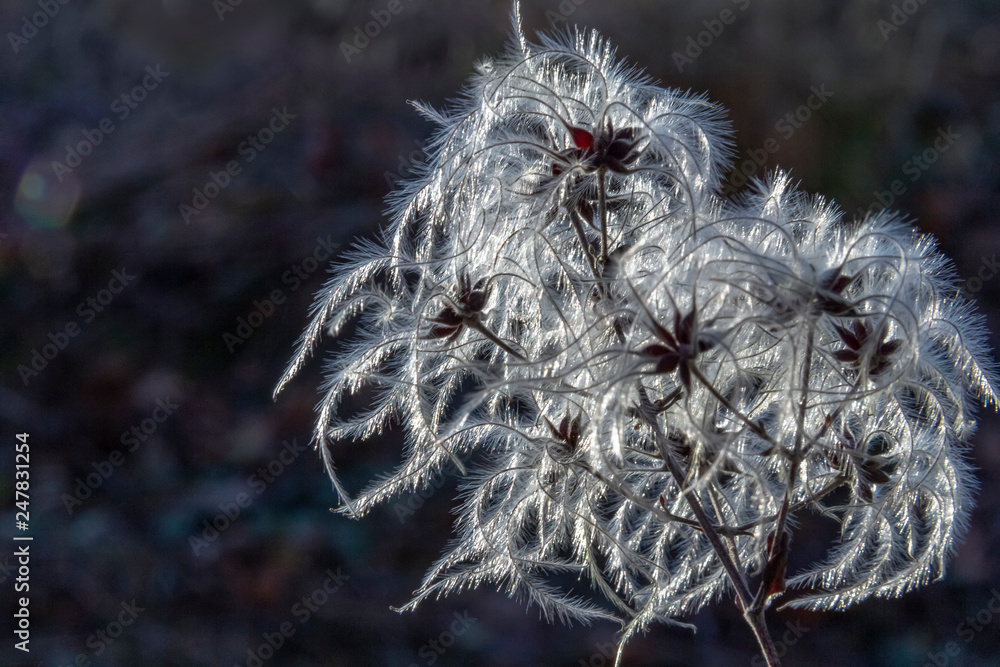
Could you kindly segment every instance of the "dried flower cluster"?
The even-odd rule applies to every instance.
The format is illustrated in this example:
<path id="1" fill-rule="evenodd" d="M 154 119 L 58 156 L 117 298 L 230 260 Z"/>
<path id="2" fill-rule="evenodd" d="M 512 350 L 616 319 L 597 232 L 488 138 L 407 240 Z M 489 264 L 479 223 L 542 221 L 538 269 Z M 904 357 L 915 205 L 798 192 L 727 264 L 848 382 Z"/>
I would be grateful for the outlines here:
<path id="1" fill-rule="evenodd" d="M 420 107 L 439 127 L 425 171 L 394 197 L 392 221 L 381 243 L 362 243 L 319 297 L 314 318 L 281 385 L 297 371 L 321 337 L 357 325 L 331 364 L 315 435 L 347 512 L 358 517 L 398 493 L 419 489 L 451 462 L 462 472 L 463 497 L 455 544 L 430 570 L 410 608 L 424 598 L 492 582 L 531 599 L 548 616 L 570 619 L 616 618 L 624 624 L 623 642 L 655 620 L 673 622 L 722 594 L 733 594 L 747 618 L 761 617 L 773 597 L 788 590 L 787 605 L 836 610 L 872 596 L 895 596 L 936 577 L 968 517 L 973 481 L 961 454 L 974 426 L 972 401 L 995 402 L 981 320 L 958 294 L 948 264 L 930 241 L 887 212 L 850 222 L 821 198 L 803 195 L 780 172 L 735 203 L 717 195 L 732 143 L 721 110 L 703 98 L 660 88 L 622 62 L 595 32 L 526 43 L 519 31 L 508 54 L 481 63 L 462 100 L 446 113 Z M 406 431 L 405 459 L 397 470 L 351 499 L 337 480 L 327 444 L 376 435 L 396 420 Z M 800 519 L 818 514 L 839 520 L 842 536 L 824 561 L 785 579 L 790 536 Z M 552 585 L 553 573 L 576 573 L 611 604 Z M 369 391 L 375 403 L 363 414 L 340 414 L 344 395 Z"/>

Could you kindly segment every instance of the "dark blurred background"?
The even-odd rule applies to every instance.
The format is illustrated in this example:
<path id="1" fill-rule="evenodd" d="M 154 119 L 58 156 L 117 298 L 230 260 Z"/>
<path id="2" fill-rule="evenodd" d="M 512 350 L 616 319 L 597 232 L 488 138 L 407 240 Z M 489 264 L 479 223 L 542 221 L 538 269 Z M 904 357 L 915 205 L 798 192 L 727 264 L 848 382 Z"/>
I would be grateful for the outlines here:
<path id="1" fill-rule="evenodd" d="M 395 614 L 450 538 L 455 484 L 446 479 L 426 499 L 411 495 L 357 523 L 328 511 L 337 502 L 310 440 L 322 364 L 316 360 L 275 402 L 270 399 L 334 254 L 378 229 L 391 183 L 408 175 L 432 129 L 405 102 L 414 98 L 439 106 L 456 95 L 479 57 L 499 51 L 509 33 L 510 2 L 163 0 L 10 0 L 0 5 L 0 324 L 3 535 L 30 534 L 30 655 L 13 649 L 12 603 L 5 603 L 0 663 L 33 665 L 608 665 L 615 627 L 549 626 L 521 602 L 487 589 L 424 604 L 415 613 Z M 888 204 L 936 235 L 995 332 L 1000 332 L 1000 150 L 1000 11 L 993 0 L 804 2 L 539 0 L 523 2 L 527 34 L 578 24 L 596 28 L 665 86 L 704 91 L 731 111 L 739 155 L 731 185 L 780 166 L 851 213 Z M 770 624 L 788 665 L 1000 665 L 1000 583 L 1000 437 L 997 417 L 986 413 L 969 456 L 979 469 L 978 508 L 944 580 L 895 600 L 873 600 L 843 613 L 774 612 Z M 750 665 L 756 654 L 752 638 L 728 599 L 690 618 L 699 632 L 659 626 L 626 649 L 627 665 Z M 353 492 L 399 457 L 398 433 L 374 442 L 345 443 L 335 451 L 338 468 Z M 22 432 L 30 433 L 30 530 L 14 529 L 14 444 Z M 0 551 L 3 600 L 12 598 L 17 566 L 13 540 Z M 793 546 L 806 559 L 823 553 L 806 530 Z"/>

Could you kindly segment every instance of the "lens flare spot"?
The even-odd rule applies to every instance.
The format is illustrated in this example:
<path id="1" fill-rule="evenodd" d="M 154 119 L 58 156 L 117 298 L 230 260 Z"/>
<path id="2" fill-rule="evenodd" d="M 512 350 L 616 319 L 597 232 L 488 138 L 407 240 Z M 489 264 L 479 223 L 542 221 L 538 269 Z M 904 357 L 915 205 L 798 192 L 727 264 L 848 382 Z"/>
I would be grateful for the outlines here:
<path id="1" fill-rule="evenodd" d="M 16 192 L 15 209 L 25 222 L 35 228 L 56 228 L 68 226 L 79 201 L 81 193 L 81 186 L 72 175 L 64 176 L 62 181 L 58 180 L 44 160 L 36 157 L 28 166 L 23 173 Z"/>

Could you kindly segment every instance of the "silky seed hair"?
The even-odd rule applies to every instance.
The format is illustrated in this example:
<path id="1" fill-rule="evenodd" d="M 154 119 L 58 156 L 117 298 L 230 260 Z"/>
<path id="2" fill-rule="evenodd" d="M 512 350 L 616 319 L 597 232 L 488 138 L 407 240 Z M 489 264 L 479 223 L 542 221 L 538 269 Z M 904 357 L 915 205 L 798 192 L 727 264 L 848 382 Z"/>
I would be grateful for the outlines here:
<path id="1" fill-rule="evenodd" d="M 795 527 L 805 521 L 837 521 L 841 534 L 824 559 L 786 578 L 773 574 L 768 596 L 785 592 L 786 605 L 815 610 L 841 609 L 868 598 L 896 596 L 942 575 L 947 556 L 967 526 L 975 483 L 963 454 L 975 427 L 975 405 L 997 402 L 982 318 L 957 290 L 953 269 L 929 238 L 889 211 L 851 220 L 823 197 L 807 196 L 780 170 L 731 201 L 718 195 L 734 146 L 724 111 L 703 96 L 659 87 L 640 71 L 620 61 L 599 33 L 575 31 L 527 43 L 516 18 L 516 36 L 505 54 L 482 61 L 461 97 L 443 110 L 415 105 L 437 127 L 425 165 L 390 198 L 391 220 L 377 241 L 356 243 L 317 298 L 312 319 L 278 388 L 285 385 L 326 337 L 342 337 L 328 365 L 314 438 L 347 515 L 360 517 L 396 496 L 424 488 L 447 467 L 458 475 L 461 493 L 455 540 L 428 572 L 407 610 L 426 599 L 489 583 L 532 602 L 548 620 L 613 619 L 623 625 L 622 643 L 654 621 L 673 623 L 733 589 L 733 582 L 690 506 L 692 497 L 704 508 L 735 560 L 752 576 L 777 567 L 775 533 L 794 545 Z M 405 431 L 401 465 L 353 496 L 339 483 L 331 452 L 395 426 Z M 363 392 L 373 401 L 367 409 L 345 415 L 342 399 Z M 552 583 L 558 573 L 573 573 L 590 586 L 567 591 Z"/>

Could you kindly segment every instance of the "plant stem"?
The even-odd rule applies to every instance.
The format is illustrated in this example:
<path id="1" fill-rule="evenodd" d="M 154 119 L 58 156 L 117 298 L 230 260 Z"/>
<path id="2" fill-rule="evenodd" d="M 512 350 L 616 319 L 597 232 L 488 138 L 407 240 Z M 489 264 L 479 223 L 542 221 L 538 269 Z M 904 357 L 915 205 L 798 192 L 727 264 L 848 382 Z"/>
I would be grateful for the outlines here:
<path id="1" fill-rule="evenodd" d="M 645 420 L 651 427 L 665 465 L 682 492 L 702 530 L 719 557 L 733 584 L 742 609 L 747 609 L 752 601 L 752 595 L 743 573 L 736 568 L 712 521 L 697 498 L 693 490 L 689 488 L 685 489 L 685 475 L 669 446 L 654 417 L 649 415 L 652 405 L 644 388 L 640 383 L 639 388 L 641 404 L 640 411 L 645 413 Z"/>
<path id="2" fill-rule="evenodd" d="M 609 255 L 608 240 L 607 206 L 605 176 L 606 174 L 606 167 L 601 167 L 599 171 L 599 185 L 598 189 L 599 195 L 600 221 L 601 236 L 600 259 L 601 267 L 607 263 Z"/>
<path id="3" fill-rule="evenodd" d="M 781 663 L 776 648 L 767 628 L 764 616 L 765 609 L 746 609 L 744 612 L 744 618 L 752 630 L 761 650 L 763 656 L 768 667 L 780 667 Z"/>
<path id="4" fill-rule="evenodd" d="M 785 548 L 785 533 L 795 482 L 802 457 L 801 453 L 805 434 L 805 416 L 808 406 L 809 378 L 811 373 L 812 355 L 812 350 L 814 339 L 814 331 L 810 326 L 807 336 L 805 357 L 803 365 L 803 385 L 799 411 L 797 416 L 796 435 L 794 449 L 790 458 L 789 475 L 782 503 L 778 513 L 776 526 L 771 539 L 771 543 L 768 555 L 768 561 L 777 557 L 779 550 Z M 753 606 L 762 613 L 769 603 L 771 582 L 767 581 L 765 577 L 760 586 Z"/>
<path id="5" fill-rule="evenodd" d="M 767 667 L 780 667 L 780 661 L 766 625 L 764 607 L 756 604 L 745 575 L 736 564 L 718 532 L 714 523 L 702 506 L 693 490 L 684 488 L 686 477 L 669 446 L 655 418 L 655 413 L 644 387 L 639 384 L 640 404 L 639 411 L 652 429 L 665 464 L 675 482 L 683 491 L 684 496 L 701 528 L 731 580 L 737 597 L 737 602 L 759 645 Z"/>
<path id="6" fill-rule="evenodd" d="M 593 257 L 589 249 L 590 245 L 588 241 L 583 227 L 581 214 L 575 210 L 567 209 L 568 214 L 581 245 L 584 254 L 587 260 L 587 264 L 595 278 L 599 282 L 603 282 L 602 276 L 597 266 L 597 258 Z"/>
<path id="7" fill-rule="evenodd" d="M 511 347 L 497 336 L 478 320 L 478 316 L 465 318 L 465 321 L 469 327 L 479 332 L 492 342 L 509 354 L 522 361 L 526 361 L 525 357 Z"/>

